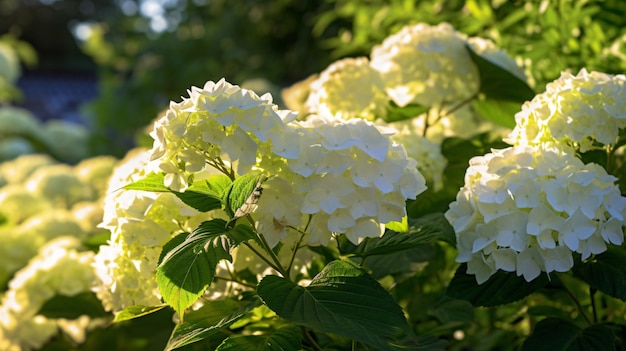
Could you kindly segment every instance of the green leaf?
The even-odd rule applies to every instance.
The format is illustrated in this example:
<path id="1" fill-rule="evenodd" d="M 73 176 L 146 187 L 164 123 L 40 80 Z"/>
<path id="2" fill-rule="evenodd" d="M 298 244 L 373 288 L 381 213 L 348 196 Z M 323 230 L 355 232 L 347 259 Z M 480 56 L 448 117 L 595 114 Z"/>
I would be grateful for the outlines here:
<path id="1" fill-rule="evenodd" d="M 258 238 L 254 229 L 250 225 L 242 224 L 238 224 L 229 230 L 227 235 L 230 240 L 233 247 L 238 245 L 243 242 L 251 240 L 257 240 Z"/>
<path id="2" fill-rule="evenodd" d="M 608 351 L 615 350 L 615 337 L 612 331 L 607 325 L 601 324 L 595 324 L 583 329 L 568 319 L 554 318 L 548 318 L 537 323 L 532 334 L 526 339 L 522 347 L 522 351 Z"/>
<path id="3" fill-rule="evenodd" d="M 128 190 L 135 190 L 157 192 L 170 192 L 170 189 L 164 185 L 164 178 L 165 174 L 161 172 L 162 173 L 152 173 L 148 175 L 144 178 L 135 182 L 126 185 L 121 188 Z"/>
<path id="4" fill-rule="evenodd" d="M 224 192 L 232 183 L 228 177 L 224 175 L 214 175 L 206 179 L 195 181 L 183 192 L 171 191 L 186 204 L 195 209 L 202 212 L 207 212 L 216 209 L 220 209 L 222 206 L 222 200 Z"/>
<path id="5" fill-rule="evenodd" d="M 531 282 L 526 282 L 523 277 L 518 276 L 514 273 L 505 272 L 499 270 L 484 283 L 478 286 L 474 275 L 466 274 L 467 264 L 462 264 L 457 270 L 448 287 L 446 294 L 450 297 L 467 300 L 471 302 L 474 306 L 496 306 L 513 302 L 521 299 L 544 287 L 549 281 L 547 274 L 542 274 Z"/>
<path id="6" fill-rule="evenodd" d="M 456 321 L 465 322 L 472 322 L 474 319 L 474 307 L 466 300 L 445 298 L 437 304 L 428 313 L 438 319 L 443 324 Z"/>
<path id="7" fill-rule="evenodd" d="M 163 299 L 179 314 L 182 320 L 184 315 L 184 311 L 196 301 L 208 287 L 214 278 L 216 266 L 221 259 L 233 260 L 230 254 L 230 245 L 226 237 L 226 222 L 220 218 L 201 223 L 199 227 L 186 237 L 184 241 L 165 254 L 157 269 L 157 282 Z M 180 242 L 180 237 L 174 237 L 173 241 Z"/>
<path id="8" fill-rule="evenodd" d="M 415 339 L 401 309 L 393 298 L 380 284 L 351 262 L 343 261 L 332 261 L 316 276 L 306 288 L 279 276 L 267 275 L 258 285 L 257 292 L 267 306 L 282 318 L 299 325 L 312 329 L 344 336 L 366 343 L 380 350 L 399 350 L 402 346 L 415 345 Z"/>
<path id="9" fill-rule="evenodd" d="M 513 129 L 516 125 L 515 116 L 521 109 L 522 104 L 518 102 L 514 102 L 503 100 L 496 100 L 486 98 L 488 99 L 477 99 L 472 102 L 472 109 L 482 118 L 492 122 L 497 125 Z"/>
<path id="10" fill-rule="evenodd" d="M 301 332 L 299 328 L 292 326 L 287 326 L 279 329 L 273 333 L 262 335 L 233 335 L 224 340 L 216 349 L 216 351 L 238 351 L 242 350 L 257 351 L 298 351 L 302 349 Z"/>
<path id="11" fill-rule="evenodd" d="M 401 107 L 392 102 L 391 102 L 386 116 L 385 117 L 385 121 L 389 123 L 392 122 L 400 121 L 409 119 L 414 118 L 428 111 L 429 107 L 416 104 L 410 104 L 406 106 Z"/>
<path id="12" fill-rule="evenodd" d="M 171 350 L 205 339 L 214 334 L 227 327 L 261 304 L 259 299 L 255 299 L 251 301 L 239 302 L 228 299 L 217 301 L 206 301 L 202 307 L 197 310 L 188 313 L 184 322 L 176 325 L 166 346 L 165 351 Z"/>
<path id="13" fill-rule="evenodd" d="M 262 189 L 261 185 L 266 178 L 264 175 L 252 174 L 246 174 L 235 179 L 230 188 L 225 192 L 226 196 L 225 200 L 227 213 L 234 219 L 247 215 L 254 210 L 254 206 L 257 202 L 262 193 Z"/>
<path id="14" fill-rule="evenodd" d="M 591 287 L 609 295 L 620 299 L 626 302 L 626 268 L 623 263 L 626 262 L 626 250 L 622 247 L 610 246 L 607 251 L 594 257 L 593 259 L 576 265 L 573 271 L 576 276 L 589 284 Z"/>
<path id="15" fill-rule="evenodd" d="M 399 233 L 389 230 L 381 237 L 377 238 L 366 238 L 353 250 L 348 251 L 354 256 L 363 257 L 388 254 L 413 248 L 424 244 L 428 244 L 440 240 L 444 240 L 452 245 L 456 244 L 454 230 L 444 216 L 443 213 L 433 213 L 417 219 L 409 219 L 408 224 L 408 232 L 404 233 Z M 348 245 L 346 236 L 341 236 L 339 240 L 342 249 L 348 249 Z"/>
<path id="16" fill-rule="evenodd" d="M 533 99 L 535 93 L 529 85 L 509 71 L 494 63 L 478 54 L 468 45 L 465 46 L 472 60 L 478 68 L 480 80 L 480 92 L 484 94 L 487 98 L 498 100 L 506 100 L 519 103 L 520 107 L 523 102 Z"/>
<path id="17" fill-rule="evenodd" d="M 121 311 L 115 315 L 114 322 L 121 322 L 129 320 L 147 315 L 160 310 L 168 306 L 162 303 L 162 305 L 150 306 L 138 305 L 130 306 Z"/>
<path id="18" fill-rule="evenodd" d="M 39 310 L 37 314 L 43 315 L 48 318 L 56 318 L 75 319 L 83 315 L 86 315 L 93 318 L 101 317 L 110 315 L 103 308 L 101 302 L 93 292 L 83 292 L 72 296 L 57 295 L 47 300 Z"/>

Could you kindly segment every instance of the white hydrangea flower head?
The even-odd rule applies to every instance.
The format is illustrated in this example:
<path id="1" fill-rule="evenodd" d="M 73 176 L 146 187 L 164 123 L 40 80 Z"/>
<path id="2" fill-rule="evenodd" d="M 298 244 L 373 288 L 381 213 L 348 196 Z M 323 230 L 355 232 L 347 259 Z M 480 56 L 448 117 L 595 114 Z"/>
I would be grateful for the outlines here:
<path id="1" fill-rule="evenodd" d="M 439 192 L 443 187 L 443 174 L 447 164 L 447 161 L 441 152 L 441 145 L 422 136 L 415 128 L 414 124 L 408 121 L 408 123 L 388 124 L 389 127 L 399 127 L 390 139 L 406 148 L 407 155 L 417 161 L 417 168 L 424 177 L 428 183 L 432 184 L 434 190 Z"/>
<path id="2" fill-rule="evenodd" d="M 295 113 L 288 111 L 281 111 L 274 105 L 270 93 L 259 97 L 254 92 L 229 83 L 223 79 L 216 83 L 209 80 L 203 88 L 192 87 L 188 92 L 189 96 L 179 103 L 171 103 L 170 108 L 163 117 L 156 121 L 153 130 L 150 134 L 154 139 L 151 160 L 158 160 L 160 169 L 166 173 L 165 185 L 176 191 L 184 191 L 188 185 L 188 176 L 205 168 L 207 160 L 220 158 L 230 164 L 236 173 L 241 175 L 249 172 L 256 163 L 260 144 L 269 143 L 275 153 L 280 154 L 290 152 L 272 141 L 280 142 L 284 135 L 284 120 L 295 120 Z"/>
<path id="3" fill-rule="evenodd" d="M 38 349 L 53 336 L 58 332 L 58 320 L 49 319 L 36 314 L 47 300 L 58 294 L 68 296 L 90 291 L 95 281 L 95 275 L 91 265 L 95 254 L 90 251 L 80 251 L 81 245 L 78 239 L 71 237 L 60 237 L 48 243 L 40 249 L 39 254 L 30 261 L 28 265 L 16 273 L 14 277 L 9 283 L 9 289 L 3 297 L 0 307 L 0 333 L 5 344 L 12 345 L 18 345 L 23 350 Z"/>
<path id="4" fill-rule="evenodd" d="M 135 149 L 130 152 L 113 171 L 105 199 L 103 221 L 99 226 L 112 232 L 108 245 L 102 246 L 94 260 L 94 267 L 99 281 L 94 290 L 106 309 L 114 312 L 118 312 L 131 305 L 152 305 L 159 304 L 161 300 L 155 276 L 159 256 L 164 244 L 183 230 L 192 231 L 200 221 L 197 216 L 207 220 L 211 216 L 198 212 L 182 203 L 173 193 L 156 193 L 122 189 L 123 186 L 143 178 L 157 169 L 158 165 L 149 161 L 150 150 Z"/>
<path id="5" fill-rule="evenodd" d="M 368 58 L 364 57 L 342 59 L 333 63 L 320 73 L 319 77 L 310 84 L 310 93 L 306 102 L 306 111 L 326 117 L 336 117 L 345 119 L 356 118 L 362 118 L 373 121 L 377 118 L 384 118 L 386 115 L 389 99 L 385 90 L 385 84 L 379 72 L 370 66 Z"/>
<path id="6" fill-rule="evenodd" d="M 57 207 L 68 209 L 74 204 L 81 201 L 87 201 L 95 199 L 94 191 L 90 186 L 79 179 L 71 166 L 63 164 L 57 164 L 38 168 L 25 182 L 25 186 L 28 191 L 41 196 L 47 199 Z"/>
<path id="7" fill-rule="evenodd" d="M 545 145 L 537 147 L 518 146 L 492 152 L 483 156 L 472 158 L 465 176 L 465 184 L 445 215 L 453 226 L 457 236 L 458 262 L 467 262 L 468 273 L 476 275 L 477 281 L 480 285 L 498 270 L 514 272 L 528 281 L 535 279 L 541 272 L 566 272 L 574 266 L 572 252 L 581 253 L 581 259 L 586 261 L 591 255 L 605 252 L 608 244 L 622 245 L 624 238 L 624 218 L 626 214 L 626 200 L 615 183 L 616 179 L 596 164 L 586 164 L 569 152 L 551 145 Z"/>
<path id="8" fill-rule="evenodd" d="M 583 68 L 576 76 L 564 71 L 558 79 L 548 84 L 545 92 L 537 95 L 522 106 L 522 110 L 515 115 L 516 127 L 505 141 L 513 145 L 537 145 L 543 143 L 557 142 L 568 145 L 583 152 L 587 151 L 598 145 L 605 146 L 616 144 L 619 130 L 626 127 L 626 75 L 613 75 L 597 72 L 588 72 Z"/>
<path id="9" fill-rule="evenodd" d="M 0 172 L 7 181 L 8 183 L 17 184 L 21 184 L 36 170 L 41 167 L 56 164 L 58 163 L 47 154 L 31 154 L 29 155 L 24 155 L 10 161 L 4 162 L 0 165 Z"/>
<path id="10" fill-rule="evenodd" d="M 434 26 L 423 23 L 404 27 L 399 32 L 388 37 L 380 44 L 373 48 L 371 54 L 371 66 L 380 72 L 387 86 L 387 92 L 394 102 L 400 106 L 405 106 L 411 103 L 415 103 L 426 106 L 430 106 L 448 101 L 461 101 L 471 96 L 478 88 L 479 83 L 477 70 L 466 50 L 467 37 L 453 28 L 450 24 L 444 23 Z"/>
<path id="11" fill-rule="evenodd" d="M 386 222 L 399 221 L 405 214 L 405 200 L 416 196 L 426 190 L 425 179 L 417 169 L 417 162 L 407 156 L 403 147 L 393 142 L 372 123 L 359 118 L 347 120 L 311 115 L 306 121 L 291 122 L 290 127 L 297 131 L 299 144 L 299 157 L 295 160 L 287 160 L 285 166 L 268 173 L 286 181 L 274 195 L 268 197 L 269 207 L 274 216 L 260 217 L 258 224 L 276 235 L 269 240 L 276 243 L 286 235 L 283 229 L 299 221 L 303 227 L 308 221 L 308 216 L 303 217 L 288 209 L 289 205 L 296 207 L 302 215 L 312 215 L 308 244 L 327 244 L 333 233 L 344 233 L 355 243 L 366 237 L 381 236 Z M 264 213 L 263 201 L 258 210 L 260 215 Z"/>
<path id="12" fill-rule="evenodd" d="M 76 203 L 71 209 L 72 214 L 79 224 L 83 231 L 89 235 L 97 233 L 103 230 L 97 226 L 102 222 L 104 211 L 104 203 L 102 199 L 98 201 L 88 201 Z"/>
<path id="13" fill-rule="evenodd" d="M 4 285 L 14 273 L 25 266 L 31 258 L 36 255 L 41 245 L 41 241 L 37 240 L 33 240 L 33 237 L 29 235 L 22 235 L 15 227 L 9 226 L 2 226 L 0 229 L 0 236 L 4 245 L 0 245 L 0 284 Z"/>
<path id="14" fill-rule="evenodd" d="M 319 78 L 319 74 L 313 74 L 301 81 L 295 83 L 288 87 L 281 89 L 281 96 L 283 103 L 287 109 L 301 113 L 305 112 L 305 104 L 311 91 L 311 83 Z"/>

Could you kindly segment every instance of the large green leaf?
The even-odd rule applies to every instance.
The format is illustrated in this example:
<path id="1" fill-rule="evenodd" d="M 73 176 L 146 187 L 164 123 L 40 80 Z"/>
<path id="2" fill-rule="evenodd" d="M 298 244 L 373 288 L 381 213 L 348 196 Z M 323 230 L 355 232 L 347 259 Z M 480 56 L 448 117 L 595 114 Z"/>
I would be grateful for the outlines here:
<path id="1" fill-rule="evenodd" d="M 205 339 L 214 334 L 227 327 L 261 304 L 260 300 L 257 298 L 250 301 L 242 301 L 240 302 L 228 299 L 216 301 L 206 301 L 202 307 L 197 310 L 188 312 L 185 321 L 177 325 L 172 332 L 171 336 L 165 349 L 166 351 L 175 349 Z"/>
<path id="2" fill-rule="evenodd" d="M 595 324 L 583 329 L 568 319 L 554 318 L 548 318 L 537 323 L 532 334 L 526 339 L 522 347 L 522 351 L 608 351 L 615 350 L 615 337 L 612 331 L 607 325 L 601 324 Z"/>
<path id="3" fill-rule="evenodd" d="M 415 346 L 415 339 L 401 309 L 390 294 L 375 280 L 354 264 L 346 261 L 332 261 L 312 280 L 307 288 L 283 278 L 271 275 L 264 277 L 258 286 L 257 292 L 267 306 L 283 318 L 294 323 L 311 329 L 340 335 L 366 343 L 380 350 L 397 350 L 404 346 L 410 345 Z"/>
<path id="4" fill-rule="evenodd" d="M 484 98 L 480 98 L 473 101 L 472 106 L 473 110 L 482 118 L 492 122 L 497 125 L 512 129 L 515 127 L 516 123 L 515 118 L 515 114 L 521 110 L 522 103 Z"/>
<path id="5" fill-rule="evenodd" d="M 128 320 L 133 319 L 147 315 L 160 310 L 168 306 L 162 303 L 162 305 L 150 306 L 138 305 L 130 306 L 126 308 L 119 312 L 115 315 L 114 322 L 122 322 Z"/>
<path id="6" fill-rule="evenodd" d="M 574 274 L 578 277 L 586 282 L 592 287 L 609 295 L 620 299 L 626 302 L 626 248 L 610 246 L 607 251 L 594 257 L 593 259 L 576 265 L 574 269 Z"/>
<path id="7" fill-rule="evenodd" d="M 83 315 L 86 315 L 93 318 L 101 317 L 110 315 L 103 308 L 101 302 L 93 292 L 84 292 L 71 296 L 61 295 L 57 295 L 47 300 L 39 310 L 37 314 L 50 318 L 58 318 L 75 319 Z"/>
<path id="8" fill-rule="evenodd" d="M 478 69 L 480 81 L 480 92 L 488 98 L 498 100 L 505 100 L 513 102 L 517 102 L 521 105 L 524 101 L 531 100 L 535 95 L 535 93 L 526 82 L 522 80 L 509 71 L 476 53 L 470 46 L 465 46 L 472 60 L 476 65 Z"/>
<path id="9" fill-rule="evenodd" d="M 542 274 L 538 277 L 530 282 L 526 282 L 524 278 L 512 273 L 502 271 L 498 271 L 482 284 L 477 284 L 475 276 L 466 273 L 467 264 L 462 264 L 457 270 L 448 287 L 446 294 L 451 297 L 470 301 L 475 306 L 496 306 L 513 302 L 519 300 L 544 287 L 549 281 L 547 274 Z"/>
<path id="10" fill-rule="evenodd" d="M 234 335 L 227 338 L 217 347 L 215 351 L 238 351 L 242 350 L 253 351 L 298 351 L 302 349 L 301 334 L 300 328 L 293 326 L 288 326 L 281 328 L 270 334 L 260 335 Z"/>
<path id="11" fill-rule="evenodd" d="M 225 193 L 225 197 L 224 201 L 226 205 L 226 210 L 229 215 L 235 219 L 246 215 L 253 211 L 256 204 L 262 193 L 262 189 L 261 185 L 266 178 L 264 175 L 254 174 L 246 174 L 235 179 L 229 189 Z"/>
<path id="12" fill-rule="evenodd" d="M 146 176 L 145 178 L 123 186 L 123 189 L 130 190 L 136 190 L 156 192 L 168 192 L 171 190 L 164 185 L 164 178 L 165 174 L 161 172 L 162 173 L 152 173 Z"/>
<path id="13" fill-rule="evenodd" d="M 224 192 L 232 183 L 228 177 L 224 175 L 213 175 L 206 179 L 195 181 L 183 192 L 171 191 L 186 204 L 195 209 L 202 212 L 206 212 L 223 207 L 222 206 L 222 200 Z"/>
<path id="14" fill-rule="evenodd" d="M 433 213 L 417 219 L 409 219 L 409 229 L 407 233 L 399 233 L 388 229 L 383 236 L 378 238 L 365 238 L 356 248 L 352 248 L 345 235 L 338 238 L 343 251 L 359 257 L 366 257 L 376 255 L 392 254 L 401 251 L 410 249 L 424 244 L 428 244 L 439 240 L 443 240 L 453 245 L 456 243 L 454 230 L 444 216 L 443 213 Z"/>
<path id="15" fill-rule="evenodd" d="M 185 310 L 199 298 L 208 287 L 214 278 L 216 266 L 221 259 L 233 260 L 230 254 L 230 245 L 226 236 L 226 221 L 219 219 L 203 222 L 194 232 L 186 236 L 185 240 L 164 255 L 162 260 L 157 269 L 157 282 L 163 299 L 183 318 Z M 172 240 L 179 242 L 181 237 L 176 237 Z"/>

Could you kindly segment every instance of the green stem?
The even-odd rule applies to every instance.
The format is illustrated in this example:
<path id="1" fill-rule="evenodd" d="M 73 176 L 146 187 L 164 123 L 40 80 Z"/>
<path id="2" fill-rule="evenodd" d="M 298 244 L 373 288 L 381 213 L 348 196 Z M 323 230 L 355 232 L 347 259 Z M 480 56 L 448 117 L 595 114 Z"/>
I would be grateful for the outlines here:
<path id="1" fill-rule="evenodd" d="M 317 343 L 314 339 L 309 330 L 304 327 L 301 327 L 301 329 L 306 340 L 310 343 L 313 350 L 318 351 L 323 351 L 323 350 Z"/>
<path id="2" fill-rule="evenodd" d="M 280 273 L 284 277 L 290 279 L 290 272 L 285 270 L 282 266 L 280 261 L 267 242 L 263 235 L 255 231 L 257 237 L 263 248 L 270 257 L 273 262 L 270 266 Z M 250 215 L 245 216 L 249 222 L 255 229 L 255 225 L 254 221 Z"/>
<path id="3" fill-rule="evenodd" d="M 451 109 L 444 111 L 445 112 L 438 117 L 441 118 L 449 115 L 453 113 L 469 103 L 473 100 L 477 98 L 479 93 L 477 92 L 472 95 L 451 108 Z"/>
<path id="4" fill-rule="evenodd" d="M 257 287 L 256 285 L 251 284 L 243 282 L 243 281 L 231 278 L 222 277 L 218 276 L 215 276 L 214 279 L 219 280 L 221 280 L 233 282 L 238 284 L 244 286 L 254 289 L 258 288 Z"/>
<path id="5" fill-rule="evenodd" d="M 306 233 L 302 232 L 301 231 L 301 235 L 293 250 L 290 260 L 289 265 L 288 263 L 287 271 L 290 272 L 292 268 L 297 253 L 300 248 L 300 246 Z"/>
<path id="6" fill-rule="evenodd" d="M 594 323 L 597 323 L 598 321 L 598 315 L 595 300 L 595 294 L 598 291 L 590 286 L 589 288 L 589 292 L 590 296 L 591 304 L 593 315 L 593 319 Z"/>
<path id="7" fill-rule="evenodd" d="M 562 280 L 561 280 L 563 288 L 566 293 L 572 300 L 575 304 L 580 312 L 582 316 L 589 325 L 593 324 L 591 320 L 586 314 L 583 307 L 582 306 L 574 294 L 570 291 Z"/>
<path id="8" fill-rule="evenodd" d="M 255 249 L 252 245 L 247 242 L 242 242 L 242 244 L 249 248 L 251 251 L 265 262 L 272 268 L 277 271 L 282 273 L 282 268 L 278 267 L 271 261 L 265 257 L 262 253 Z"/>

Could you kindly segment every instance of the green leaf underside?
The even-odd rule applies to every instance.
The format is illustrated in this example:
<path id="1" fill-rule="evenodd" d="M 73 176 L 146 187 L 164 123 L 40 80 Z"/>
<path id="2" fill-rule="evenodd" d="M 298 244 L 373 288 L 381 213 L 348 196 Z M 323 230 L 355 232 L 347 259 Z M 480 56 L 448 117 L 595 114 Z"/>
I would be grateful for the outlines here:
<path id="1" fill-rule="evenodd" d="M 429 106 L 423 106 L 416 104 L 411 104 L 401 107 L 392 102 L 385 117 L 385 121 L 388 123 L 405 120 L 409 119 L 414 118 L 429 110 Z"/>
<path id="2" fill-rule="evenodd" d="M 164 304 L 163 305 L 151 306 L 138 305 L 130 306 L 121 311 L 115 315 L 114 322 L 122 322 L 128 320 L 141 317 L 160 310 L 168 306 Z"/>
<path id="3" fill-rule="evenodd" d="M 411 329 L 406 320 L 401 309 L 390 294 L 376 281 L 352 263 L 344 261 L 332 261 L 312 281 L 308 287 L 302 287 L 286 279 L 271 275 L 264 277 L 258 286 L 257 291 L 267 306 L 283 318 L 299 325 L 312 329 L 344 336 L 366 343 L 381 350 L 396 350 L 400 347 L 399 343 L 408 344 L 414 342 Z"/>
<path id="4" fill-rule="evenodd" d="M 47 300 L 39 310 L 37 314 L 42 315 L 48 318 L 56 318 L 75 319 L 83 315 L 86 315 L 93 318 L 101 317 L 110 315 L 103 308 L 101 302 L 93 292 L 84 292 L 71 296 L 61 295 L 57 295 Z"/>
<path id="5" fill-rule="evenodd" d="M 185 309 L 191 306 L 202 294 L 208 287 L 214 278 L 216 266 L 221 259 L 233 260 L 230 254 L 230 245 L 225 234 L 227 230 L 225 221 L 221 219 L 213 219 L 203 223 L 180 243 L 164 255 L 162 261 L 157 269 L 157 282 L 162 296 L 166 303 L 171 306 L 183 318 Z M 180 237 L 174 237 L 173 241 L 180 241 Z"/>
<path id="6" fill-rule="evenodd" d="M 246 174 L 235 179 L 227 192 L 225 201 L 227 209 L 227 213 L 235 219 L 248 214 L 252 207 L 257 202 L 260 195 L 257 189 L 259 188 L 265 177 L 265 176 L 257 174 Z"/>
<path id="7" fill-rule="evenodd" d="M 472 60 L 478 68 L 480 80 L 480 92 L 489 98 L 499 100 L 507 100 L 513 102 L 518 102 L 520 106 L 524 102 L 533 98 L 536 94 L 531 87 L 525 82 L 509 71 L 494 63 L 478 54 L 468 45 L 465 46 Z"/>
<path id="8" fill-rule="evenodd" d="M 400 233 L 389 230 L 380 238 L 366 238 L 357 246 L 350 253 L 355 256 L 362 257 L 390 254 L 409 249 L 422 245 L 432 243 L 438 240 L 443 240 L 455 246 L 455 234 L 453 229 L 442 213 L 434 213 L 422 217 L 418 219 L 409 219 L 409 229 L 407 233 Z M 349 248 L 348 239 L 341 235 L 340 240 L 343 248 Z"/>
<path id="9" fill-rule="evenodd" d="M 615 336 L 609 327 L 603 324 L 595 324 L 583 329 L 567 319 L 555 318 L 548 318 L 537 323 L 533 332 L 525 341 L 522 347 L 522 351 L 608 351 L 615 350 Z"/>
<path id="10" fill-rule="evenodd" d="M 224 340 L 216 349 L 216 351 L 238 351 L 242 350 L 253 351 L 298 351 L 302 349 L 301 334 L 300 328 L 292 326 L 288 326 L 279 329 L 270 334 L 262 335 L 233 335 Z"/>
<path id="11" fill-rule="evenodd" d="M 467 264 L 463 263 L 457 270 L 448 287 L 446 294 L 450 297 L 467 300 L 471 302 L 474 306 L 483 306 L 485 307 L 496 306 L 517 301 L 544 287 L 549 281 L 548 277 L 545 273 L 530 282 L 526 282 L 524 278 L 513 273 L 498 271 L 482 284 L 478 285 L 474 275 L 466 274 Z"/>
<path id="12" fill-rule="evenodd" d="M 626 301 L 626 268 L 624 264 L 626 261 L 626 250 L 622 247 L 609 247 L 607 251 L 597 256 L 592 260 L 580 264 L 575 266 L 574 273 L 576 276 L 588 283 L 591 287 L 616 298 Z"/>
<path id="13" fill-rule="evenodd" d="M 206 301 L 203 306 L 197 310 L 187 313 L 185 321 L 177 325 L 172 332 L 170 339 L 165 349 L 166 351 L 171 350 L 205 339 L 214 334 L 227 327 L 261 304 L 259 298 L 252 301 L 239 302 L 228 299 L 217 301 Z"/>

